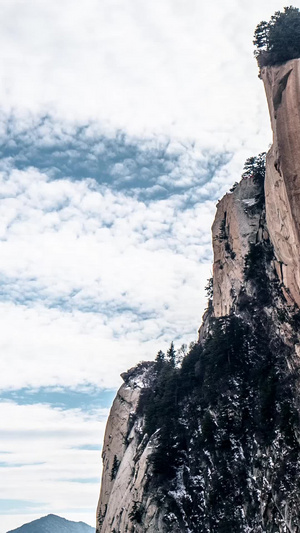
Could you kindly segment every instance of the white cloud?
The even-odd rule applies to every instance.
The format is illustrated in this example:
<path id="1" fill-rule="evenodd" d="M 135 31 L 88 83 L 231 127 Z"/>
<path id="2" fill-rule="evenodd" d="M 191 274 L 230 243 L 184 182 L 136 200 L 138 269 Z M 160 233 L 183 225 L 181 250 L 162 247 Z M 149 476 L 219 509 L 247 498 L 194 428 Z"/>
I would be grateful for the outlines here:
<path id="1" fill-rule="evenodd" d="M 76 387 L 79 383 L 92 382 L 107 387 L 116 387 L 121 371 L 143 359 L 153 358 L 159 348 L 165 348 L 173 339 L 179 344 L 195 340 L 205 304 L 204 287 L 210 274 L 211 253 L 209 232 L 214 206 L 210 201 L 182 210 L 182 198 L 178 196 L 146 204 L 138 200 L 96 185 L 92 180 L 73 182 L 66 180 L 49 181 L 46 175 L 31 168 L 26 171 L 12 170 L 9 176 L 3 174 L 3 197 L 0 209 L 1 233 L 0 250 L 2 261 L 0 269 L 2 300 L 0 315 L 3 329 L 0 340 L 3 370 L 0 374 L 0 384 L 2 388 L 61 384 Z"/>
<path id="2" fill-rule="evenodd" d="M 71 518 L 78 511 L 81 517 L 86 515 L 86 520 L 94 526 L 95 512 L 99 490 L 101 467 L 100 451 L 83 449 L 87 445 L 99 446 L 103 438 L 106 419 L 108 412 L 104 409 L 98 409 L 91 413 L 85 413 L 77 409 L 64 410 L 40 404 L 32 405 L 18 405 L 12 402 L 0 402 L 1 435 L 0 466 L 1 483 L 0 490 L 0 500 L 21 500 L 31 502 L 32 509 L 29 508 L 29 515 L 19 515 L 20 510 L 17 506 L 13 514 L 5 503 L 1 513 L 1 533 L 7 531 L 6 527 L 17 527 L 23 523 L 51 512 Z"/>
<path id="3" fill-rule="evenodd" d="M 139 135 L 146 131 L 168 132 L 172 137 L 201 139 L 202 144 L 237 147 L 241 138 L 245 142 L 248 136 L 252 149 L 260 145 L 268 135 L 268 121 L 262 86 L 257 80 L 257 70 L 252 54 L 252 37 L 255 26 L 263 18 L 268 18 L 278 6 L 274 0 L 262 2 L 255 0 L 250 4 L 245 0 L 207 3 L 184 0 L 153 1 L 147 4 L 131 0 L 127 2 L 106 0 L 99 2 L 88 0 L 83 4 L 69 0 L 40 1 L 1 0 L 0 65 L 3 82 L 0 97 L 5 109 L 31 110 L 35 113 L 53 111 L 61 116 L 78 120 L 96 119 L 114 128 L 120 128 Z"/>

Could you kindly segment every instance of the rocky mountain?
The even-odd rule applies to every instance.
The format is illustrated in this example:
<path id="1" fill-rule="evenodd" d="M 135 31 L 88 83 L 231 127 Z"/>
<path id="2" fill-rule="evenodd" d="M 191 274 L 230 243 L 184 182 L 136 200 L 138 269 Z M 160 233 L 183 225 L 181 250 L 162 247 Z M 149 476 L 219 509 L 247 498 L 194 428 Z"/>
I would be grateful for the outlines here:
<path id="1" fill-rule="evenodd" d="M 172 345 L 167 354 L 159 353 L 155 362 L 141 364 L 122 375 L 124 383 L 118 392 L 108 420 L 103 449 L 103 478 L 97 514 L 97 533 L 185 533 L 300 532 L 300 422 L 299 418 L 300 286 L 300 59 L 294 59 L 281 65 L 261 67 L 261 75 L 265 86 L 274 137 L 270 152 L 248 160 L 241 180 L 218 204 L 212 234 L 214 255 L 213 278 L 208 285 L 209 304 L 199 331 L 199 338 L 180 365 Z"/>
<path id="2" fill-rule="evenodd" d="M 95 529 L 83 522 L 78 522 L 70 521 L 58 516 L 53 514 L 50 514 L 39 519 L 35 520 L 7 533 L 93 533 Z"/>

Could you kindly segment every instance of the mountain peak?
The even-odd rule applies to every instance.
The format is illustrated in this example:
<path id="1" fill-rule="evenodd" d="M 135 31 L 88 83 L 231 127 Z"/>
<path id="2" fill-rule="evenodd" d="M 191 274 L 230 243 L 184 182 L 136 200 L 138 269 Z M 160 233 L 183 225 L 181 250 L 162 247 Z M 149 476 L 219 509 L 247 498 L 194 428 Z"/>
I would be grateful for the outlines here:
<path id="1" fill-rule="evenodd" d="M 82 521 L 78 522 L 71 521 L 57 515 L 53 514 L 49 514 L 45 516 L 23 525 L 6 533 L 94 533 L 95 529 Z"/>

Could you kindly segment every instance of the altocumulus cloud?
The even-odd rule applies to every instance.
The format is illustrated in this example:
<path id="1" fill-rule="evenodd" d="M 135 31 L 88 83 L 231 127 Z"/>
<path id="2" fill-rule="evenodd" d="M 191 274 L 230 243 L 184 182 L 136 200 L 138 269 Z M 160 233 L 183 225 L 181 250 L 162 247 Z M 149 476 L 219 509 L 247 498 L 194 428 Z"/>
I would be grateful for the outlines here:
<path id="1" fill-rule="evenodd" d="M 208 154 L 202 157 L 201 165 L 191 162 L 191 156 L 169 157 L 170 183 L 178 160 L 183 170 L 185 160 L 188 173 L 193 166 L 193 188 L 187 186 L 179 195 L 173 183 L 168 185 L 166 198 L 140 196 L 140 183 L 126 191 L 113 185 L 115 163 L 110 174 L 111 184 L 102 181 L 100 171 L 97 179 L 88 177 L 76 179 L 58 177 L 32 166 L 32 158 L 19 169 L 19 152 L 3 160 L 1 173 L 0 250 L 3 259 L 0 270 L 3 321 L 6 325 L 2 340 L 6 348 L 3 352 L 19 368 L 24 368 L 14 380 L 9 374 L 9 365 L 2 377 L 2 387 L 7 387 L 17 379 L 19 387 L 57 382 L 75 386 L 81 382 L 101 383 L 105 388 L 116 384 L 108 369 L 114 364 L 107 364 L 97 353 L 109 354 L 119 360 L 118 371 L 142 357 L 152 357 L 157 346 L 178 338 L 178 324 L 181 332 L 178 342 L 192 340 L 195 334 L 194 316 L 200 316 L 205 300 L 198 300 L 208 275 L 211 261 L 210 226 L 215 202 L 207 198 L 207 188 L 219 190 L 229 157 L 219 155 L 210 163 Z M 39 370 L 32 372 L 28 362 L 40 361 Z M 143 157 L 139 164 L 142 165 L 151 158 L 143 147 Z M 9 343 L 9 337 L 16 326 L 19 336 Z M 48 166 L 55 169 L 50 157 L 48 153 Z M 76 361 L 82 358 L 85 362 L 76 367 Z M 59 359 L 60 363 L 59 379 L 56 366 Z M 116 140 L 116 153 L 121 150 Z M 154 174 L 158 162 L 154 159 Z M 124 165 L 118 154 L 119 165 Z M 205 169 L 211 181 L 205 178 Z M 198 170 L 199 184 L 195 181 Z M 150 179 L 149 190 L 154 186 Z M 34 335 L 34 328 L 40 332 Z"/>

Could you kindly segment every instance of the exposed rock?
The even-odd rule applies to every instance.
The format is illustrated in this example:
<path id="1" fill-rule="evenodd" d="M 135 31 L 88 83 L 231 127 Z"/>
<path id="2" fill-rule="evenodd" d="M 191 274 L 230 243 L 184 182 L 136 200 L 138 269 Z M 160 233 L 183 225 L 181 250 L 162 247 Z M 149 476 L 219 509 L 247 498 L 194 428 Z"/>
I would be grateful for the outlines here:
<path id="1" fill-rule="evenodd" d="M 273 133 L 273 144 L 267 156 L 265 189 L 266 201 L 266 218 L 277 261 L 277 272 L 284 286 L 284 293 L 288 303 L 300 305 L 300 167 L 300 59 L 294 59 L 280 66 L 266 67 L 262 68 L 261 75 L 264 82 L 268 103 Z"/>
<path id="2" fill-rule="evenodd" d="M 261 76 L 264 82 L 269 108 L 273 133 L 273 144 L 267 155 L 265 187 L 267 230 L 270 234 L 259 236 L 265 239 L 269 237 L 274 247 L 276 258 L 275 268 L 282 284 L 283 293 L 288 303 L 300 305 L 300 59 L 295 59 L 280 66 L 262 67 Z M 251 198 L 255 198 L 257 191 L 253 180 L 243 179 L 231 194 L 226 194 L 219 203 L 212 229 L 214 256 L 214 295 L 213 304 L 215 317 L 227 316 L 233 308 L 243 282 L 243 273 L 245 257 L 249 249 L 249 243 L 255 242 L 259 226 L 259 213 L 251 210 Z"/>
<path id="3" fill-rule="evenodd" d="M 137 407 L 141 392 L 153 378 L 153 363 L 143 363 L 123 374 L 124 383 L 119 390 L 112 406 L 106 429 L 102 456 L 103 460 L 103 469 L 101 491 L 97 513 L 97 531 L 104 533 L 123 533 L 133 531 L 137 533 L 165 531 L 162 523 L 163 511 L 163 506 L 158 509 L 156 503 L 150 495 L 145 494 L 145 483 L 149 475 L 150 465 L 148 461 L 148 457 L 152 450 L 153 440 L 141 439 L 141 428 L 144 420 L 136 414 Z M 139 524 L 139 517 L 143 513 L 143 523 Z M 134 522 L 134 530 L 129 526 Z"/>
<path id="4" fill-rule="evenodd" d="M 249 244 L 255 242 L 258 234 L 261 210 L 256 208 L 258 187 L 252 179 L 242 179 L 233 192 L 225 195 L 218 204 L 215 219 L 212 228 L 212 238 L 214 255 L 213 276 L 213 302 L 214 316 L 219 317 L 229 315 L 243 284 L 243 274 L 245 263 L 245 257 L 249 250 Z"/>

